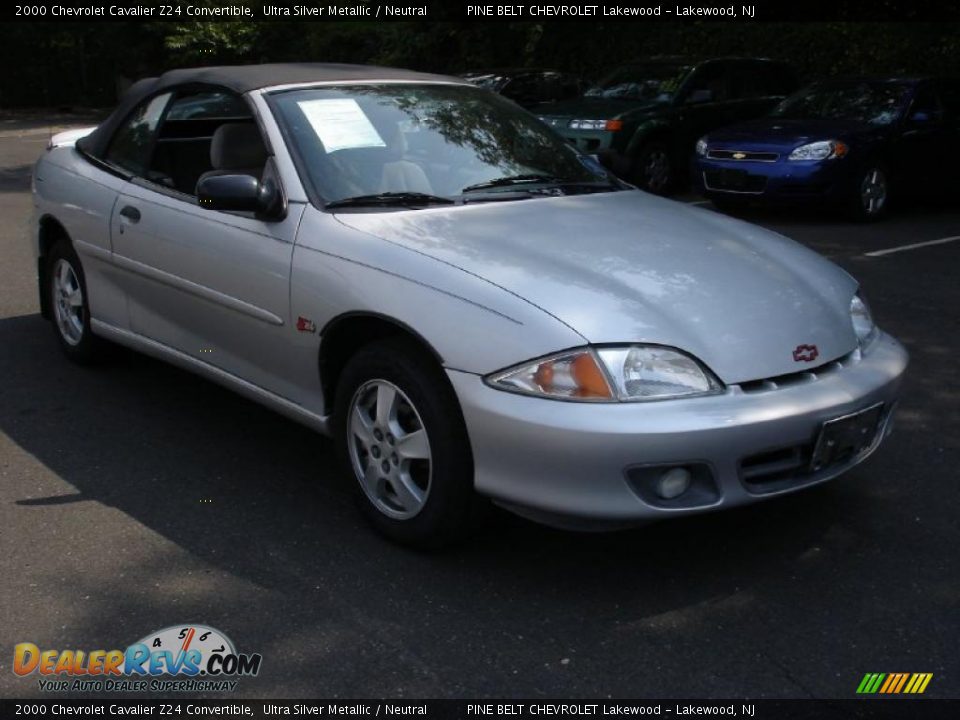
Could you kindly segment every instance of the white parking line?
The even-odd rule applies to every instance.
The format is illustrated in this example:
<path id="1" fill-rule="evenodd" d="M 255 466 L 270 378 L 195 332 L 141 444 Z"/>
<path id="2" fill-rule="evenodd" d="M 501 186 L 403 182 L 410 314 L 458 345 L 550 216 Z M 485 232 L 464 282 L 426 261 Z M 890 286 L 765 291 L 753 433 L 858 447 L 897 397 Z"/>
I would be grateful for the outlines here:
<path id="1" fill-rule="evenodd" d="M 955 241 L 960 240 L 960 236 L 949 237 L 922 242 L 881 250 L 864 253 L 868 257 L 878 257 L 899 252 L 930 246 L 949 243 Z"/>

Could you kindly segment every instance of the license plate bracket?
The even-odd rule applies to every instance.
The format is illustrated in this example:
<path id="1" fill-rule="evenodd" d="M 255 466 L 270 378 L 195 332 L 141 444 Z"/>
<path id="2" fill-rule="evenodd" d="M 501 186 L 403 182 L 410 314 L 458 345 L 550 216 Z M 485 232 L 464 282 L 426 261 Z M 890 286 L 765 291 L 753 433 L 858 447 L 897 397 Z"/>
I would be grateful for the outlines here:
<path id="1" fill-rule="evenodd" d="M 725 168 L 721 170 L 721 181 L 723 186 L 730 189 L 741 190 L 744 188 L 747 182 L 748 174 L 746 170 Z"/>
<path id="2" fill-rule="evenodd" d="M 884 403 L 879 403 L 862 410 L 824 422 L 821 426 L 811 459 L 810 470 L 815 472 L 831 465 L 848 462 L 868 451 L 874 444 L 881 429 L 881 422 L 883 415 Z"/>

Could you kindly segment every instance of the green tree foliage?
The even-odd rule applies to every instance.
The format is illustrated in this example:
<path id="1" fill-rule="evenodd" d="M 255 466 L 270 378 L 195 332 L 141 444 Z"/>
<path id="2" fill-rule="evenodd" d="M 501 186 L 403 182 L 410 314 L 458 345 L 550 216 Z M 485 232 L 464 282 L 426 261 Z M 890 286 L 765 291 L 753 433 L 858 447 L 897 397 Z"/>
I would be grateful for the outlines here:
<path id="1" fill-rule="evenodd" d="M 349 62 L 399 66 L 445 74 L 483 67 L 530 66 L 571 70 L 595 80 L 618 65 L 643 56 L 663 54 L 696 56 L 745 55 L 779 58 L 792 63 L 805 79 L 840 74 L 937 73 L 960 74 L 960 26 L 956 23 L 868 23 L 564 22 L 307 22 L 185 22 L 154 22 L 64 23 L 10 23 L 0 26 L 0 54 L 8 71 L 0 76 L 0 106 L 105 106 L 114 103 L 117 92 L 131 80 L 176 67 L 213 64 L 275 62 Z"/>

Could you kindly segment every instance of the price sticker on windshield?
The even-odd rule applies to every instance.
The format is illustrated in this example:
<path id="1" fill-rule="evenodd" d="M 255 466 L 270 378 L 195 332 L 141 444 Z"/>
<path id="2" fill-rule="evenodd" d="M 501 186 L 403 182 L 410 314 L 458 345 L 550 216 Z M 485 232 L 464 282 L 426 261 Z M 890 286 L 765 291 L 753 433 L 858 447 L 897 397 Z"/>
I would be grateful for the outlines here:
<path id="1" fill-rule="evenodd" d="M 355 100 L 336 98 L 301 101 L 297 103 L 303 113 L 328 153 L 343 149 L 378 147 L 385 147 L 386 143 Z"/>

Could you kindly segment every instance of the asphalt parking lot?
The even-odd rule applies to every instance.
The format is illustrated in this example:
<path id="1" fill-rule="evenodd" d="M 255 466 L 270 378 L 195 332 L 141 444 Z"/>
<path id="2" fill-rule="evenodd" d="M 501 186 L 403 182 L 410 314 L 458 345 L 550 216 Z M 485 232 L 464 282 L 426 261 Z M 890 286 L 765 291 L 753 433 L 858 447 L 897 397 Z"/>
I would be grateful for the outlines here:
<path id="1" fill-rule="evenodd" d="M 927 697 L 960 697 L 960 386 L 956 362 L 960 351 L 960 240 L 871 256 L 867 254 L 960 235 L 960 207 L 909 206 L 877 225 L 855 225 L 809 214 L 753 213 L 748 219 L 776 229 L 829 256 L 860 279 L 880 324 L 906 343 L 913 357 L 894 434 L 873 458 L 836 483 L 745 509 L 611 534 L 584 535 L 553 530 L 501 516 L 468 544 L 443 554 L 419 555 L 381 541 L 364 525 L 333 465 L 331 445 L 310 431 L 196 377 L 146 358 L 123 352 L 99 370 L 74 367 L 61 355 L 49 326 L 40 319 L 27 233 L 30 166 L 48 140 L 44 123 L 0 120 L 0 619 L 0 697 L 39 696 L 36 678 L 22 679 L 10 672 L 14 643 L 31 641 L 44 648 L 122 648 L 159 628 L 190 622 L 206 623 L 227 633 L 241 651 L 263 653 L 263 670 L 236 690 L 243 697 L 851 697 L 865 672 L 933 672 Z"/>

